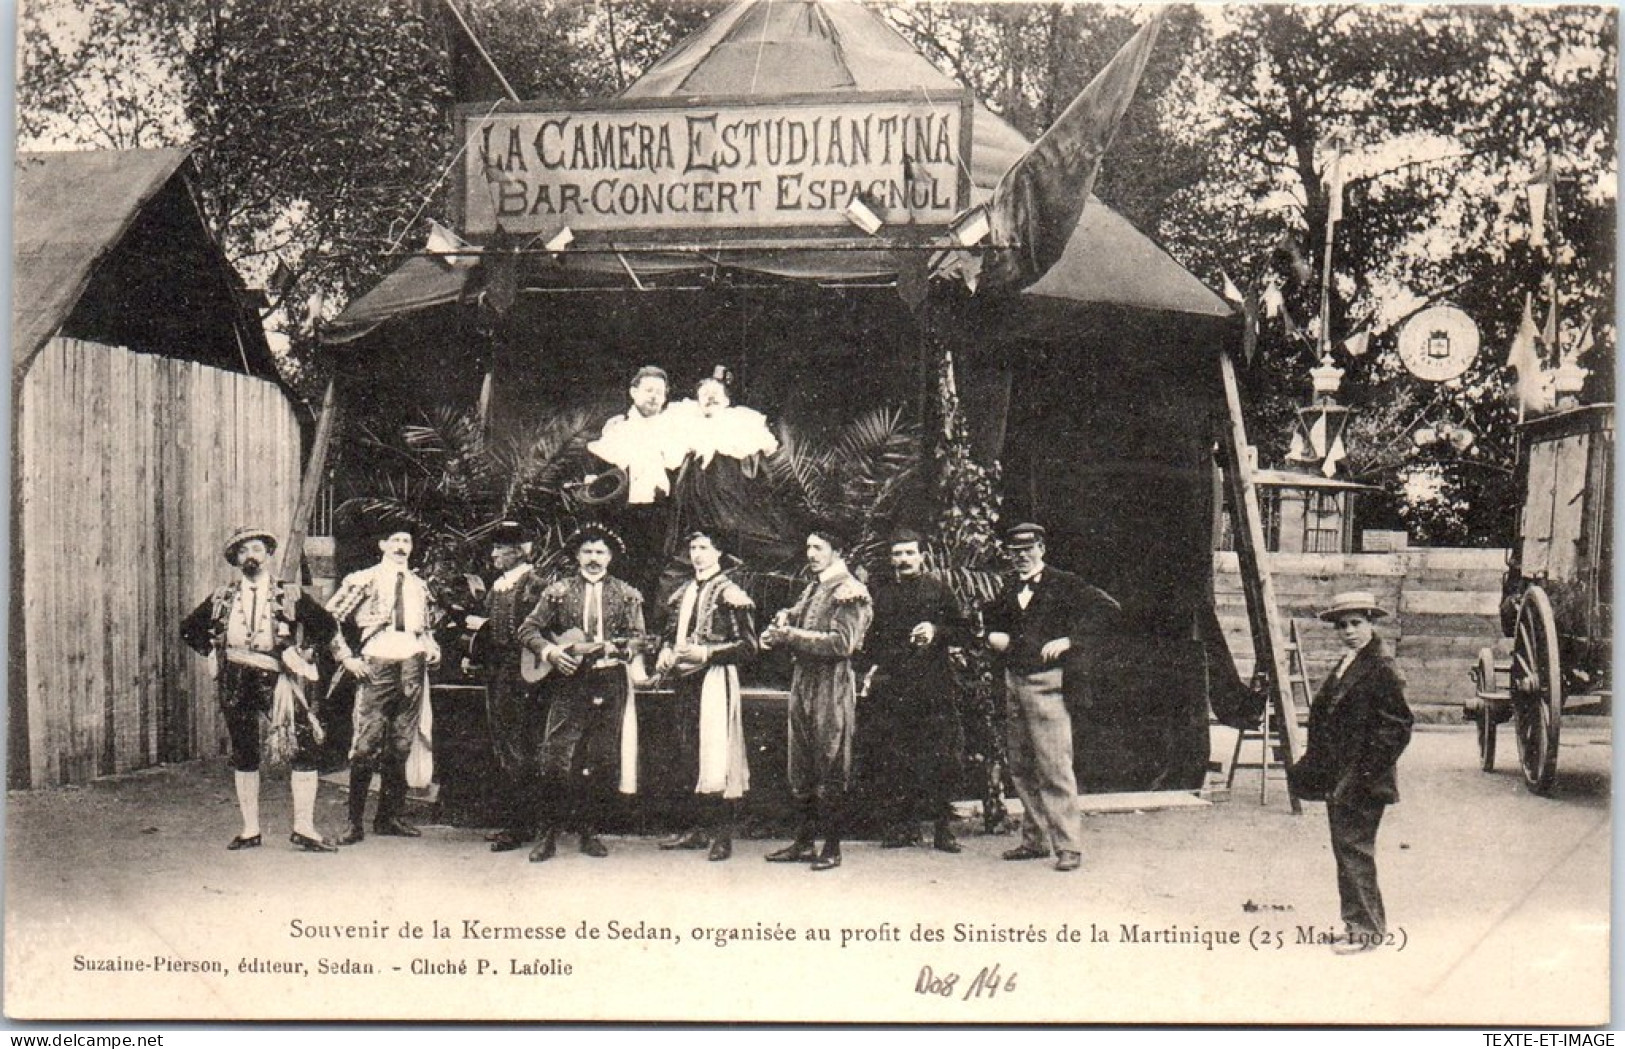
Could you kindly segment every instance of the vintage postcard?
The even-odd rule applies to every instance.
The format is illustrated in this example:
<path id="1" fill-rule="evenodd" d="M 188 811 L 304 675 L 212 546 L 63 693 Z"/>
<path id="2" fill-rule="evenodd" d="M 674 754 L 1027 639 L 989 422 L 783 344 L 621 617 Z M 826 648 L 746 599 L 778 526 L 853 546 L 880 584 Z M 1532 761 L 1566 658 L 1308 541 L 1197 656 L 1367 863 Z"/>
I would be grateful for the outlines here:
<path id="1" fill-rule="evenodd" d="M 1614 7 L 793 2 L 22 0 L 14 205 L 4 1004 L 9 1020 L 1599 1026 L 1611 1022 L 1611 584 L 1618 22 Z"/>

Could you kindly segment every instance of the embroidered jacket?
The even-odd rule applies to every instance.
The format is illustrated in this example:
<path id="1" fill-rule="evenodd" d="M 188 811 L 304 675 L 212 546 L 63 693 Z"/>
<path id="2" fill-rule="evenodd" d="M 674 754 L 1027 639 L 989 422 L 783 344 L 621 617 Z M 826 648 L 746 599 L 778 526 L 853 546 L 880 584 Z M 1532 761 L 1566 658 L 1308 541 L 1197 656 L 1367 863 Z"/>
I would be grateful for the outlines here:
<path id="1" fill-rule="evenodd" d="M 577 574 L 551 584 L 544 589 L 534 608 L 519 627 L 518 638 L 520 644 L 540 653 L 566 631 L 584 628 L 584 609 L 587 581 Z M 645 633 L 641 594 L 630 585 L 606 574 L 602 579 L 601 601 L 603 620 L 603 637 L 607 640 L 623 639 L 641 636 Z"/>
<path id="2" fill-rule="evenodd" d="M 394 619 L 396 569 L 391 565 L 380 563 L 347 575 L 325 607 L 341 625 L 350 620 L 359 631 L 359 645 L 364 655 L 368 643 L 392 626 Z M 432 636 L 435 608 L 433 595 L 425 581 L 409 569 L 401 570 L 403 607 L 401 611 L 405 632 L 423 640 L 427 650 L 436 647 Z M 342 661 L 351 657 L 354 652 L 341 632 L 333 641 L 334 656 Z"/>
<path id="3" fill-rule="evenodd" d="M 298 585 L 290 582 L 273 581 L 268 588 L 270 596 L 271 644 L 267 654 L 277 655 L 296 643 L 302 626 L 305 645 L 326 646 L 337 633 L 337 625 L 333 617 Z M 247 580 L 241 578 L 218 588 L 183 620 L 180 631 L 183 641 L 201 656 L 217 650 L 223 652 L 232 615 Z"/>
<path id="4" fill-rule="evenodd" d="M 723 573 L 719 572 L 703 582 L 690 579 L 678 588 L 668 600 L 667 619 L 663 636 L 665 646 L 675 649 L 681 641 L 706 647 L 710 653 L 708 662 L 711 666 L 749 661 L 756 653 L 760 645 L 754 625 L 754 604 L 748 594 Z M 687 639 L 677 637 L 684 601 L 697 586 L 698 592 Z"/>

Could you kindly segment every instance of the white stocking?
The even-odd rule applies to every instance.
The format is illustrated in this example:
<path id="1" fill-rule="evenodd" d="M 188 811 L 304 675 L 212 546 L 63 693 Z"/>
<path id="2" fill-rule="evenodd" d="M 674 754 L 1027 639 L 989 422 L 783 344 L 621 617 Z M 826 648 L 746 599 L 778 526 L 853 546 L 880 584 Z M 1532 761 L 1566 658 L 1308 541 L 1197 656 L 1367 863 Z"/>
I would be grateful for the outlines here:
<path id="1" fill-rule="evenodd" d="M 314 770 L 294 770 L 291 774 L 291 788 L 293 803 L 293 831 L 311 838 L 321 838 L 314 827 L 314 809 L 319 785 L 318 772 Z"/>
<path id="2" fill-rule="evenodd" d="M 235 771 L 235 786 L 243 827 L 240 837 L 251 838 L 260 835 L 259 810 L 260 772 L 256 771 Z"/>

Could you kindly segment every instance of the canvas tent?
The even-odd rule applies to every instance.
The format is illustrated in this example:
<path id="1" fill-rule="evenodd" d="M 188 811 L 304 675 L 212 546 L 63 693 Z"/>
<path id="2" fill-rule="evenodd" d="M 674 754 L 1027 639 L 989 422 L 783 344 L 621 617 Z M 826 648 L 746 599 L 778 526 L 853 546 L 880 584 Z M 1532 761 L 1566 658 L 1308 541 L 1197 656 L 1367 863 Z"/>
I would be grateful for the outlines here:
<path id="1" fill-rule="evenodd" d="M 918 313 L 903 305 L 898 286 L 919 278 L 920 253 L 909 249 L 839 250 L 806 244 L 663 252 L 654 248 L 522 256 L 515 306 L 499 317 L 475 303 L 490 267 L 454 268 L 439 258 L 413 257 L 339 316 L 327 334 L 353 383 L 345 405 L 385 426 L 406 421 L 431 388 L 437 397 L 471 404 L 488 367 L 498 375 L 495 419 L 518 420 L 537 406 L 618 396 L 631 369 L 651 360 L 690 380 L 720 360 L 744 379 L 746 401 L 776 418 L 816 425 L 877 405 L 912 405 L 925 395 L 929 353 L 951 347 L 977 454 L 1003 465 L 1004 519 L 1039 519 L 1051 530 L 1051 560 L 1080 572 L 1122 599 L 1129 614 L 1078 736 L 1080 780 L 1087 790 L 1199 786 L 1207 763 L 1207 696 L 1240 688 L 1213 613 L 1211 575 L 1215 488 L 1212 452 L 1225 412 L 1217 357 L 1240 330 L 1229 307 L 1161 248 L 1096 198 L 1090 200 L 1060 262 L 1022 293 L 983 299 L 939 287 Z M 701 104 L 706 98 L 885 91 L 944 97 L 961 90 L 869 9 L 837 0 L 746 2 L 728 8 L 626 89 L 624 99 Z M 975 102 L 969 151 L 972 200 L 981 201 L 1029 144 L 1017 131 Z"/>
<path id="2" fill-rule="evenodd" d="M 15 164 L 10 645 L 8 779 L 12 787 L 84 782 L 92 777 L 218 753 L 217 720 L 207 666 L 179 643 L 178 622 L 228 571 L 218 552 L 221 538 L 246 520 L 281 530 L 292 514 L 301 443 L 301 430 L 254 311 L 243 307 L 241 285 L 203 222 L 186 150 L 20 153 Z"/>

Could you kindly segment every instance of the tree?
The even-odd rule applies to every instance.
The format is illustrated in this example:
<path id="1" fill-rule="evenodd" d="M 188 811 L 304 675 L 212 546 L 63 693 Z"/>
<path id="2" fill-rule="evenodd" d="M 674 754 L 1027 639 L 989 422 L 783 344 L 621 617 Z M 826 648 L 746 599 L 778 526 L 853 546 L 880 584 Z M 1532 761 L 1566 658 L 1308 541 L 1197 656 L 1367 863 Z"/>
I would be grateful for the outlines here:
<path id="1" fill-rule="evenodd" d="M 1159 233 L 1198 272 L 1217 279 L 1221 270 L 1255 290 L 1273 281 L 1283 293 L 1286 320 L 1266 324 L 1247 382 L 1250 431 L 1268 459 L 1280 459 L 1293 408 L 1307 399 L 1306 371 L 1319 345 L 1320 261 L 1328 227 L 1330 143 L 1340 137 L 1349 144 L 1343 163 L 1349 177 L 1327 296 L 1332 344 L 1363 330 L 1373 333 L 1368 355 L 1335 354 L 1347 372 L 1342 399 L 1367 413 L 1350 453 L 1353 477 L 1381 485 L 1390 497 L 1376 512 L 1417 526 L 1420 538 L 1442 542 L 1505 541 L 1511 524 L 1511 466 L 1516 440 L 1501 361 L 1521 315 L 1524 291 L 1537 293 L 1555 261 L 1565 313 L 1593 320 L 1595 373 L 1612 373 L 1612 258 L 1616 31 L 1612 11 L 1575 8 L 1384 8 L 1359 6 L 1225 8 L 1208 47 L 1194 56 L 1188 95 L 1167 108 L 1169 133 L 1199 143 L 1212 156 L 1211 173 L 1180 195 Z M 1428 301 L 1455 301 L 1480 323 L 1485 348 L 1469 374 L 1436 392 L 1400 372 L 1394 352 L 1398 323 Z M 1530 247 L 1522 193 L 1543 140 L 1579 180 L 1560 196 L 1562 241 L 1554 258 Z M 1414 447 L 1368 424 L 1402 425 L 1408 404 L 1455 416 L 1480 434 L 1471 456 Z"/>

